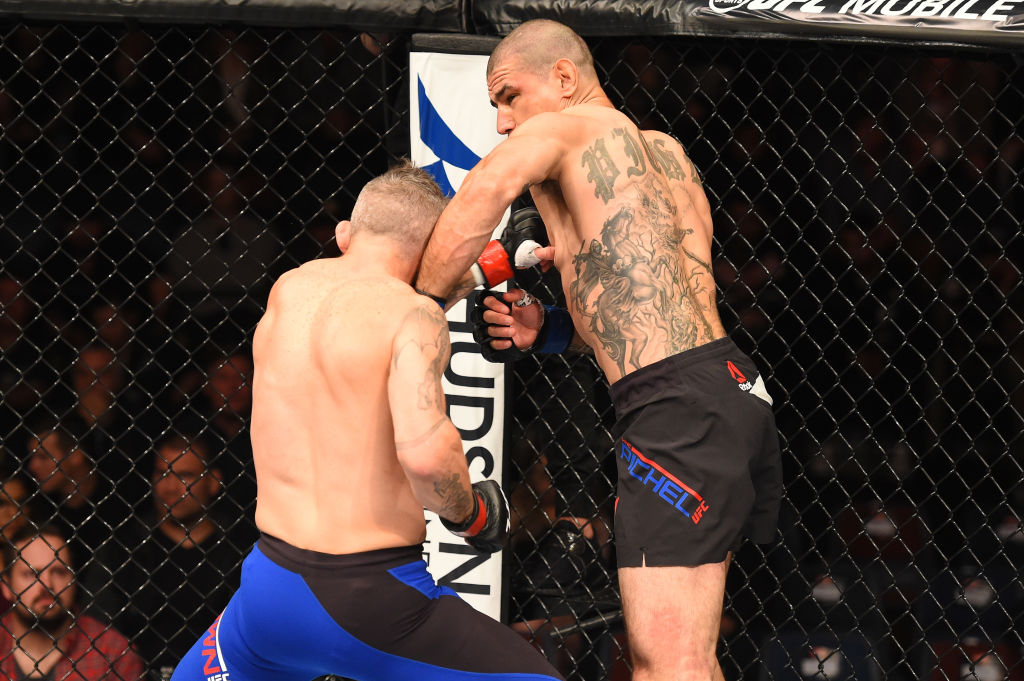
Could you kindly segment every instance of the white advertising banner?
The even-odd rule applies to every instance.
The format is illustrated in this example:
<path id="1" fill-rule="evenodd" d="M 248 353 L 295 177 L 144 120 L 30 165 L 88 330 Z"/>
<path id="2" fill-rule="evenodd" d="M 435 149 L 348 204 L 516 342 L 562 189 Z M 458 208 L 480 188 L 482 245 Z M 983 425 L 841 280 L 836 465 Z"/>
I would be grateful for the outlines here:
<path id="1" fill-rule="evenodd" d="M 485 77 L 487 55 L 412 52 L 410 56 L 411 162 L 430 171 L 449 195 L 453 194 L 476 162 L 503 139 L 495 130 L 495 113 L 488 100 Z M 461 434 L 473 482 L 490 478 L 502 484 L 505 400 L 505 366 L 484 361 L 467 322 L 467 306 L 464 300 L 448 312 L 453 357 L 444 379 L 449 415 Z M 478 610 L 501 620 L 503 603 L 502 552 L 489 556 L 476 553 L 461 540 L 445 530 L 433 513 L 427 512 L 427 538 L 423 552 L 431 573 L 440 585 L 452 588 Z"/>

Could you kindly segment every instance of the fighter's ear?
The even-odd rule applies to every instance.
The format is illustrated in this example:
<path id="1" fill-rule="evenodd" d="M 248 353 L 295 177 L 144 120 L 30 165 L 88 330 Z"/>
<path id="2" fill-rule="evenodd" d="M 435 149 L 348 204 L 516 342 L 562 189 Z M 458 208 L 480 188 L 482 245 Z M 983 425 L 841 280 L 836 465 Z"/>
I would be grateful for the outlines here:
<path id="1" fill-rule="evenodd" d="M 577 88 L 579 83 L 579 72 L 574 62 L 566 58 L 562 58 L 557 60 L 553 67 L 553 73 L 558 79 L 560 88 L 564 97 L 573 94 Z"/>
<path id="2" fill-rule="evenodd" d="M 352 228 L 350 220 L 342 220 L 336 225 L 335 234 L 337 244 L 341 253 L 344 254 L 349 247 L 351 238 L 351 230 Z"/>

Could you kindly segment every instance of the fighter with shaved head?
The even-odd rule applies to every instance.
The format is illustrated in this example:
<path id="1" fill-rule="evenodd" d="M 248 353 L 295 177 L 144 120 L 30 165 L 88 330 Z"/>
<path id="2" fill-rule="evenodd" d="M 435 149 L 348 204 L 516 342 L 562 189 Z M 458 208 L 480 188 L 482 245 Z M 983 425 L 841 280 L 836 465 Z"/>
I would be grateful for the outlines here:
<path id="1" fill-rule="evenodd" d="M 335 236 L 343 256 L 311 261 L 284 274 L 275 284 L 253 340 L 254 375 L 251 437 L 258 488 L 256 519 L 262 535 L 244 563 L 240 587 L 224 611 L 177 666 L 173 680 L 305 681 L 330 674 L 355 680 L 429 679 L 459 681 L 532 681 L 562 678 L 536 650 L 509 628 L 470 607 L 449 587 L 439 587 L 427 571 L 421 548 L 426 536 L 423 508 L 436 512 L 444 524 L 477 550 L 492 553 L 502 548 L 508 531 L 508 507 L 499 486 L 491 480 L 471 484 L 459 433 L 447 416 L 441 378 L 451 355 L 446 318 L 437 306 L 410 286 L 430 233 L 448 199 L 425 171 L 405 162 L 369 182 L 359 194 L 350 219 L 338 223 Z"/>
<path id="2" fill-rule="evenodd" d="M 592 351 L 609 382 L 618 421 L 615 427 L 618 482 L 614 537 L 623 607 L 636 680 L 723 679 L 715 654 L 728 564 L 745 536 L 764 543 L 774 538 L 781 495 L 781 464 L 771 401 L 756 365 L 727 336 L 719 317 L 711 264 L 712 218 L 700 178 L 679 142 L 665 133 L 642 129 L 616 109 L 600 85 L 589 50 L 580 36 L 559 22 L 534 19 L 513 30 L 494 50 L 487 65 L 487 88 L 504 140 L 472 169 L 439 220 L 427 248 L 416 286 L 446 306 L 484 281 L 473 270 L 484 270 L 488 285 L 513 272 L 480 255 L 507 207 L 528 189 L 545 227 L 550 246 L 532 249 L 533 261 L 551 261 L 560 273 L 568 309 L 545 308 L 521 290 L 481 295 L 474 310 L 487 357 L 503 362 L 533 352 Z"/>

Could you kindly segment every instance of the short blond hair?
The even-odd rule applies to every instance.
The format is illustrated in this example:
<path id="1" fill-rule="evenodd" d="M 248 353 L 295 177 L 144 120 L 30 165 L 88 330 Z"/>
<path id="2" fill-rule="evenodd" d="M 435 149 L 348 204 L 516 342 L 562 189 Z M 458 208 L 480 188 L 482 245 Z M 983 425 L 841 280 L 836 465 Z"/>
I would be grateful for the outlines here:
<path id="1" fill-rule="evenodd" d="M 449 201 L 431 174 L 404 158 L 386 172 L 370 181 L 360 191 L 351 214 L 352 232 L 353 236 L 363 232 L 385 237 L 393 240 L 409 253 L 421 253 L 438 218 Z"/>

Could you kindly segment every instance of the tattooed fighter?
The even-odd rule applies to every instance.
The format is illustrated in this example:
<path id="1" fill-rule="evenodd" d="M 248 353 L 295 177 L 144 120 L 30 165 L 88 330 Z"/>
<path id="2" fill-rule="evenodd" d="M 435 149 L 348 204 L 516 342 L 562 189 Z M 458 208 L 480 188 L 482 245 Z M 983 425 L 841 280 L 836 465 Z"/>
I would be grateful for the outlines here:
<path id="1" fill-rule="evenodd" d="M 428 246 L 416 287 L 441 302 L 450 303 L 473 289 L 472 266 L 504 212 L 516 196 L 528 188 L 546 228 L 551 247 L 533 250 L 535 258 L 553 261 L 562 279 L 569 311 L 543 308 L 521 290 L 480 297 L 490 354 L 590 349 L 609 380 L 617 418 L 618 499 L 614 524 L 619 581 L 636 680 L 723 679 L 715 653 L 728 563 L 744 536 L 766 543 L 774 537 L 781 492 L 779 447 L 770 398 L 755 364 L 727 338 L 718 314 L 711 265 L 712 224 L 708 202 L 695 169 L 677 141 L 661 132 L 643 131 L 613 106 L 598 82 L 590 52 L 580 36 L 555 21 L 537 20 L 524 23 L 498 44 L 487 63 L 489 99 L 497 111 L 497 130 L 508 137 L 472 170 L 440 218 Z"/>
<path id="2" fill-rule="evenodd" d="M 414 292 L 411 283 L 432 228 L 447 199 L 427 172 L 405 163 L 370 181 L 360 192 L 350 217 L 335 230 L 343 257 L 314 260 L 284 274 L 275 284 L 254 337 L 254 377 L 251 433 L 258 490 L 256 521 L 263 535 L 244 562 L 240 587 L 220 617 L 177 666 L 173 681 L 304 681 L 329 674 L 355 680 L 432 679 L 458 681 L 552 681 L 561 678 L 540 654 L 511 629 L 473 609 L 449 588 L 435 585 L 421 556 L 425 532 L 424 507 L 438 513 L 443 523 L 477 549 L 489 553 L 501 549 L 508 529 L 507 502 L 494 481 L 471 484 L 460 436 L 447 416 L 441 379 L 450 355 L 447 321 L 436 305 Z"/>

